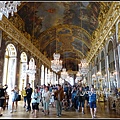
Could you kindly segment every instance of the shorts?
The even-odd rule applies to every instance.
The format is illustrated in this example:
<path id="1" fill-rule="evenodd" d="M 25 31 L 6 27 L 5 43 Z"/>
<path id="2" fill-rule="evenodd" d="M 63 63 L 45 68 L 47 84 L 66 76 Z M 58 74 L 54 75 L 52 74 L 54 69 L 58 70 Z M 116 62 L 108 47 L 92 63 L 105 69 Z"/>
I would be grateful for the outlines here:
<path id="1" fill-rule="evenodd" d="M 96 108 L 96 102 L 89 102 L 90 109 L 91 108 Z"/>
<path id="2" fill-rule="evenodd" d="M 0 107 L 3 107 L 5 99 L 0 99 Z"/>
<path id="3" fill-rule="evenodd" d="M 39 104 L 40 103 L 32 103 L 32 109 L 35 110 L 39 110 L 39 106 L 38 108 Z"/>

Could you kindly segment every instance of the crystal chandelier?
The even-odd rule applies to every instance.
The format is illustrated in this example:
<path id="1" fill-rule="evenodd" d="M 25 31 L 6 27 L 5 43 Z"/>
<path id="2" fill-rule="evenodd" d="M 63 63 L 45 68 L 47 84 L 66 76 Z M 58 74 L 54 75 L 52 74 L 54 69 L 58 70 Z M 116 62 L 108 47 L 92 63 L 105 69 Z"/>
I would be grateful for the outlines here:
<path id="1" fill-rule="evenodd" d="M 86 59 L 82 59 L 80 64 L 78 64 L 79 68 L 80 71 L 81 69 L 81 74 L 84 76 L 87 74 L 89 69 L 88 68 L 88 62 L 87 64 Z"/>
<path id="2" fill-rule="evenodd" d="M 57 53 L 57 39 L 56 42 L 56 53 L 53 54 L 54 61 L 53 59 L 51 62 L 51 69 L 57 73 L 58 72 L 62 69 L 62 60 L 58 60 L 60 59 L 60 55 L 61 54 Z M 56 33 L 55 32 L 55 34 L 56 34 Z"/>
<path id="3" fill-rule="evenodd" d="M 76 79 L 77 81 L 82 79 L 82 76 L 81 71 L 78 71 L 76 75 Z"/>
<path id="4" fill-rule="evenodd" d="M 89 69 L 88 68 L 88 64 L 86 60 L 87 59 L 82 59 L 80 64 L 78 64 L 79 70 L 83 76 L 84 77 L 87 73 Z M 81 20 L 81 29 L 82 27 L 82 15 L 83 17 L 82 10 L 82 6 L 80 6 Z M 83 44 L 82 42 L 82 54 L 83 52 L 84 54 Z M 82 41 L 83 41 L 83 34 L 81 34 Z"/>
<path id="5" fill-rule="evenodd" d="M 0 1 L 0 19 L 1 21 L 4 14 L 8 19 L 10 13 L 11 15 L 12 16 L 13 16 L 15 11 L 16 13 L 17 11 L 17 6 L 20 6 L 21 2 L 20 4 L 20 1 Z"/>
<path id="6" fill-rule="evenodd" d="M 66 68 L 63 68 L 61 73 L 61 77 L 62 79 L 66 79 L 68 75 L 67 71 L 66 73 Z"/>
<path id="7" fill-rule="evenodd" d="M 54 60 L 51 61 L 51 66 L 52 70 L 56 72 L 56 73 L 60 71 L 62 68 L 62 61 L 58 59 L 60 59 L 60 54 L 59 53 L 55 53 L 53 54 Z"/>

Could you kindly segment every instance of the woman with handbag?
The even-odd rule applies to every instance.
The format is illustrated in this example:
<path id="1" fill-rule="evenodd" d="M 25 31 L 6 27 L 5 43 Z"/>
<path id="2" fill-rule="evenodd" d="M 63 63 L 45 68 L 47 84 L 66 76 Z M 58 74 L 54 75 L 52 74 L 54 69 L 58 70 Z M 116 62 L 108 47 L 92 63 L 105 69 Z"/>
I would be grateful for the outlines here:
<path id="1" fill-rule="evenodd" d="M 40 96 L 40 92 L 38 91 L 38 87 L 35 87 L 35 90 L 33 91 L 31 96 L 32 100 L 31 99 L 32 107 L 32 114 L 35 116 L 33 117 L 37 117 L 37 111 L 39 110 Z"/>

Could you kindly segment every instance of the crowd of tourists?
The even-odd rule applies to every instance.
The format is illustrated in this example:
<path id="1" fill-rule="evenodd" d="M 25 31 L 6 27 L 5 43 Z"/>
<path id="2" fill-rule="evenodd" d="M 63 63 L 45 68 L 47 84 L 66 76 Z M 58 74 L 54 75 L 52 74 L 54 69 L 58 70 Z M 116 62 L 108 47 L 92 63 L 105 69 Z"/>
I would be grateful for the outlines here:
<path id="1" fill-rule="evenodd" d="M 94 86 L 87 86 L 80 84 L 82 85 L 74 85 L 72 86 L 68 84 L 60 85 L 61 84 L 53 85 L 45 85 L 45 84 L 40 86 L 38 85 L 37 85 L 33 88 L 35 89 L 31 88 L 31 86 L 29 82 L 26 87 L 22 90 L 22 95 L 24 103 L 23 106 L 26 110 L 26 112 L 31 111 L 31 112 L 36 118 L 39 113 L 39 106 L 42 105 L 43 109 L 42 111 L 45 116 L 50 114 L 50 105 L 54 108 L 56 109 L 56 116 L 58 117 L 62 116 L 63 109 L 64 110 L 74 110 L 77 112 L 82 112 L 82 114 L 85 114 L 85 112 L 84 108 L 86 107 L 90 107 L 90 109 L 91 117 L 94 118 L 96 117 L 96 107 L 97 109 L 96 102 L 96 93 L 94 89 Z M 18 104 L 17 95 L 19 94 L 19 90 L 16 84 L 14 88 L 12 91 L 11 98 L 10 97 L 12 103 L 11 110 L 10 112 L 13 113 L 13 112 L 17 112 Z M 0 116 L 2 116 L 1 110 L 3 106 L 2 107 L 1 101 L 2 101 L 1 97 L 5 95 L 4 94 L 0 94 Z M 7 86 L 6 89 L 3 89 L 4 92 L 7 88 Z M 1 87 L 0 89 L 2 89 Z"/>

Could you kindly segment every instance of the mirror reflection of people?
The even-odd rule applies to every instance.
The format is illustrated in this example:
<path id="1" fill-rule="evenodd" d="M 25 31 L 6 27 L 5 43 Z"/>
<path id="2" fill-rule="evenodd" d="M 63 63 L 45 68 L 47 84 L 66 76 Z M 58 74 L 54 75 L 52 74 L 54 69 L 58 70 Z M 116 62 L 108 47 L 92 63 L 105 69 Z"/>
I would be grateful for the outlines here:
<path id="1" fill-rule="evenodd" d="M 8 87 L 6 84 L 5 87 L 1 85 L 3 84 L 1 82 L 0 85 L 0 116 L 4 115 L 2 114 L 4 102 L 5 102 L 5 92 Z"/>

